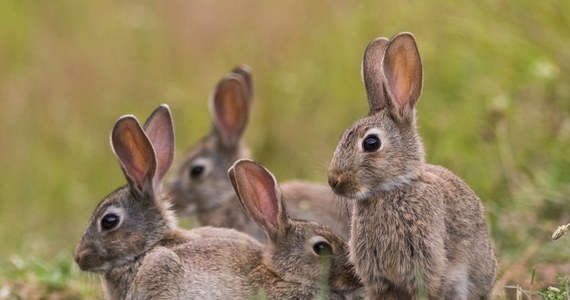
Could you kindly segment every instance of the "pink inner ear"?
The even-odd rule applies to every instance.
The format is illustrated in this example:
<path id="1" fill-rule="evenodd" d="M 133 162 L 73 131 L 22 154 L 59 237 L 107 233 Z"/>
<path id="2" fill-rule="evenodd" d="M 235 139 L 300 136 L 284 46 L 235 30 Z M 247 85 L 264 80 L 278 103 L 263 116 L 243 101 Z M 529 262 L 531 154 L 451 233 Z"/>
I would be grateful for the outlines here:
<path id="1" fill-rule="evenodd" d="M 142 178 L 148 170 L 148 166 L 146 162 L 148 154 L 142 149 L 136 146 L 137 143 L 135 142 L 136 138 L 132 133 L 133 132 L 128 131 L 125 135 L 129 137 L 126 138 L 126 143 L 128 144 L 128 148 L 132 149 L 131 152 L 126 155 L 129 162 L 133 171 L 137 173 Z"/>
<path id="2" fill-rule="evenodd" d="M 247 104 L 244 93 L 238 80 L 229 80 L 224 83 L 215 96 L 214 103 L 215 112 L 222 136 L 226 145 L 230 145 L 236 142 L 240 135 L 244 127 L 247 120 Z"/>
<path id="3" fill-rule="evenodd" d="M 243 164 L 240 166 L 243 168 L 242 176 L 238 176 L 239 179 L 243 179 L 242 190 L 245 195 L 244 200 L 249 203 L 250 209 L 253 216 L 257 221 L 271 226 L 273 228 L 265 228 L 275 230 L 279 228 L 279 214 L 281 213 L 276 191 L 276 184 L 271 174 L 270 174 L 263 168 L 252 163 L 248 163 L 247 165 Z"/>
<path id="4" fill-rule="evenodd" d="M 398 106 L 401 109 L 406 105 L 410 97 L 411 91 L 411 83 L 412 79 L 405 75 L 410 73 L 406 65 L 406 61 L 404 57 L 397 57 L 394 63 L 395 65 L 394 70 L 392 70 L 392 74 L 388 77 L 390 84 L 393 88 L 392 91 Z"/>
<path id="5" fill-rule="evenodd" d="M 145 124 L 145 131 L 152 144 L 156 154 L 157 164 L 157 175 L 159 182 L 165 176 L 172 163 L 174 154 L 174 133 L 171 116 L 168 108 L 161 106 L 154 111 Z"/>
<path id="6" fill-rule="evenodd" d="M 392 101 L 401 113 L 406 106 L 414 107 L 421 93 L 422 79 L 422 71 L 421 60 L 413 37 L 406 35 L 399 35 L 392 40 L 387 48 L 382 66 L 388 89 L 392 97 Z"/>
<path id="7" fill-rule="evenodd" d="M 159 175 L 161 179 L 165 174 L 172 161 L 172 155 L 170 154 L 172 151 L 171 142 L 172 138 L 170 133 L 164 132 L 161 134 L 155 133 L 151 139 L 156 152 L 157 157 L 157 161 L 160 169 L 160 173 Z"/>
<path id="8" fill-rule="evenodd" d="M 112 138 L 113 148 L 122 165 L 125 172 L 137 185 L 142 186 L 146 178 L 154 175 L 155 161 L 154 152 L 150 143 L 140 127 L 134 119 L 125 119 L 120 121 L 116 128 L 114 129 Z"/>

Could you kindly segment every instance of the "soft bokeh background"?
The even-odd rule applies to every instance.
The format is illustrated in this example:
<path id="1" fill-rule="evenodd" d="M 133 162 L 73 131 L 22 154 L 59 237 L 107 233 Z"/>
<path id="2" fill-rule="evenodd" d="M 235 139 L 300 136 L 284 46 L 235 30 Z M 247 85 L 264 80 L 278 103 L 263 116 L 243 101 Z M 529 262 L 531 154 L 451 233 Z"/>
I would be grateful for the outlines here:
<path id="1" fill-rule="evenodd" d="M 343 129 L 368 112 L 365 93 L 360 77 L 360 63 L 365 46 L 376 36 L 391 36 L 403 30 L 415 33 L 424 64 L 424 92 L 418 106 L 419 124 L 430 162 L 445 166 L 464 178 L 486 203 L 489 223 L 501 263 L 500 287 L 518 283 L 526 290 L 536 290 L 556 282 L 556 276 L 570 274 L 570 237 L 552 243 L 549 236 L 558 225 L 570 222 L 570 1 L 551 0 L 539 1 L 444 1 L 242 1 L 150 1 L 2 0 L 0 10 L 0 298 L 81 298 L 100 298 L 98 278 L 78 273 L 70 254 L 86 226 L 93 208 L 108 192 L 125 182 L 109 146 L 108 136 L 113 123 L 122 114 L 133 113 L 143 120 L 159 103 L 169 103 L 174 114 L 178 157 L 211 128 L 206 99 L 217 81 L 237 64 L 246 63 L 252 67 L 255 87 L 255 104 L 252 118 L 245 137 L 257 158 L 276 174 L 278 180 L 301 178 L 324 182 L 326 167 Z"/>

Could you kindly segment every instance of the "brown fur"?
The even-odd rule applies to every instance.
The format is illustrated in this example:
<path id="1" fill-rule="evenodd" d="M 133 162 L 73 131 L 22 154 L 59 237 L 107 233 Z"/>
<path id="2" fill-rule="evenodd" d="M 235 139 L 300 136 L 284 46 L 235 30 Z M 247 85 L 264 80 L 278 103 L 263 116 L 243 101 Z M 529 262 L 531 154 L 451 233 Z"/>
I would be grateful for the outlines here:
<path id="1" fill-rule="evenodd" d="M 174 146 L 174 137 L 170 112 L 166 106 L 161 106 L 152 114 L 143 130 L 133 116 L 124 116 L 117 121 L 112 133 L 112 144 L 128 183 L 110 194 L 96 207 L 88 227 L 76 248 L 74 255 L 75 260 L 82 270 L 101 274 L 106 299 L 249 299 L 263 293 L 271 299 L 311 299 L 321 291 L 332 299 L 344 299 L 344 295 L 358 288 L 360 284 L 347 258 L 348 248 L 345 241 L 323 226 L 303 221 L 290 220 L 283 208 L 281 217 L 283 221 L 279 235 L 272 234 L 267 245 L 263 245 L 250 236 L 232 229 L 208 227 L 202 227 L 187 231 L 179 229 L 164 195 L 160 193 L 162 180 L 172 161 Z M 265 199 L 273 202 L 272 206 L 281 205 L 277 184 L 273 181 L 267 190 L 262 184 L 256 186 L 262 194 L 274 196 Z M 327 241 L 334 251 L 324 259 L 314 252 L 312 241 L 316 238 Z M 257 214 L 257 219 L 276 218 Z M 249 203 L 249 197 L 244 195 L 242 203 Z M 115 223 L 108 220 L 109 216 L 115 216 Z"/>
<path id="2" fill-rule="evenodd" d="M 494 282 L 497 268 L 495 255 L 486 224 L 484 211 L 481 201 L 461 179 L 442 167 L 425 164 L 425 156 L 415 123 L 415 105 L 421 93 L 422 81 L 422 68 L 418 50 L 412 34 L 402 33 L 391 39 L 379 38 L 369 44 L 363 59 L 363 77 L 367 91 L 370 111 L 369 115 L 357 121 L 344 134 L 336 149 L 328 170 L 329 184 L 337 194 L 354 199 L 350 247 L 350 257 L 370 299 L 417 299 L 422 292 L 430 299 L 489 299 Z M 380 148 L 366 150 L 362 142 L 374 135 L 380 139 Z"/>
<path id="3" fill-rule="evenodd" d="M 211 112 L 214 120 L 211 133 L 190 149 L 180 164 L 168 187 L 172 196 L 173 207 L 179 215 L 185 216 L 195 214 L 200 224 L 219 227 L 233 228 L 247 233 L 262 241 L 266 239 L 264 231 L 253 223 L 239 206 L 239 202 L 226 175 L 227 170 L 237 159 L 249 157 L 249 151 L 241 139 L 241 135 L 245 129 L 253 100 L 252 78 L 248 67 L 241 65 L 219 82 L 210 99 Z M 293 217 L 301 219 L 313 220 L 328 226 L 344 238 L 349 239 L 349 214 L 346 210 L 326 185 L 300 181 L 293 181 L 282 184 L 283 195 Z M 203 174 L 194 177 L 190 175 L 191 169 L 199 165 L 204 168 Z M 220 125 L 220 121 L 225 119 L 234 120 L 242 120 L 242 122 L 234 122 L 234 128 Z M 242 90 L 233 88 L 225 91 L 224 88 L 231 85 L 225 82 L 232 82 Z M 232 143 L 225 143 L 223 137 L 226 130 L 225 136 L 232 136 Z M 228 108 L 214 108 L 226 104 Z M 234 101 L 242 104 L 229 106 Z M 224 96 L 229 99 L 224 102 Z"/>
<path id="4" fill-rule="evenodd" d="M 245 211 L 256 224 L 263 228 L 268 238 L 268 248 L 264 258 L 264 263 L 258 270 L 262 276 L 263 280 L 259 282 L 270 299 L 312 299 L 320 292 L 332 299 L 344 299 L 344 294 L 353 291 L 361 285 L 353 272 L 352 267 L 348 260 L 348 248 L 343 239 L 326 227 L 313 222 L 290 219 L 281 192 L 273 175 L 261 165 L 250 160 L 240 159 L 228 171 L 231 182 Z M 325 243 L 333 253 L 327 254 L 319 254 L 315 252 L 314 248 L 317 243 Z M 323 281 L 328 282 L 328 290 L 322 290 L 318 283 Z M 322 276 L 327 273 L 328 277 L 324 280 Z"/>

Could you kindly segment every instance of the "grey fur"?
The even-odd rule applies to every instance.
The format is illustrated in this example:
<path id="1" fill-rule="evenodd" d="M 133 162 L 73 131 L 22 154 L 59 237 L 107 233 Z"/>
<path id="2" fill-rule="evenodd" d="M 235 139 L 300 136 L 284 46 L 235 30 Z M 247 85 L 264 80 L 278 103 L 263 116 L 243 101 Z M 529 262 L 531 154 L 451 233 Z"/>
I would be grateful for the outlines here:
<path id="1" fill-rule="evenodd" d="M 188 151 L 168 185 L 175 211 L 181 216 L 196 215 L 200 224 L 220 227 L 233 228 L 249 234 L 264 242 L 266 238 L 264 231 L 253 223 L 243 211 L 226 175 L 228 169 L 237 159 L 250 157 L 250 152 L 241 138 L 247 124 L 253 100 L 252 78 L 249 67 L 241 65 L 237 67 L 220 81 L 210 97 L 210 109 L 213 119 L 212 131 Z M 312 220 L 329 227 L 344 238 L 349 239 L 349 220 L 350 212 L 326 185 L 300 181 L 292 181 L 281 184 L 283 195 L 294 218 Z M 243 120 L 235 123 L 233 143 L 223 143 L 223 129 L 219 121 L 225 118 Z M 233 106 L 233 110 L 225 110 L 236 116 L 232 117 L 220 115 L 224 110 L 215 108 L 217 103 L 231 103 L 231 101 L 224 102 L 221 97 L 226 97 L 240 103 Z M 204 172 L 195 178 L 189 175 L 193 166 L 204 166 Z M 238 85 L 241 89 L 227 88 L 231 83 Z"/>
<path id="2" fill-rule="evenodd" d="M 322 291 L 332 299 L 344 299 L 346 294 L 358 288 L 360 284 L 347 257 L 349 248 L 342 239 L 326 228 L 318 224 L 287 219 L 284 209 L 285 225 L 283 235 L 274 236 L 266 246 L 246 234 L 227 228 L 202 227 L 187 231 L 178 228 L 174 215 L 161 191 L 161 182 L 172 161 L 174 138 L 171 116 L 167 106 L 163 105 L 157 109 L 145 126 L 146 133 L 133 116 L 124 116 L 117 121 L 112 133 L 112 144 L 128 183 L 110 194 L 96 207 L 86 231 L 75 249 L 74 257 L 81 270 L 99 273 L 102 279 L 106 299 L 247 299 L 264 294 L 270 299 L 311 299 Z M 334 251 L 330 257 L 330 272 L 308 243 L 315 237 L 327 239 Z M 105 228 L 102 218 L 111 214 L 119 216 L 119 220 L 114 227 Z M 280 202 L 278 187 L 275 181 L 272 189 L 262 190 L 265 194 L 272 194 Z M 157 130 L 163 134 L 153 135 L 152 130 Z M 249 197 L 243 196 L 243 200 L 246 204 Z"/>
<path id="3" fill-rule="evenodd" d="M 336 149 L 328 170 L 329 184 L 337 194 L 354 200 L 350 246 L 350 257 L 370 299 L 417 299 L 423 289 L 428 299 L 489 299 L 497 271 L 497 262 L 486 224 L 483 205 L 478 197 L 459 177 L 442 167 L 426 164 L 422 142 L 417 132 L 415 121 L 415 105 L 420 96 L 422 85 L 422 70 L 421 61 L 414 37 L 408 33 L 400 33 L 388 41 L 384 38 L 373 40 L 366 50 L 363 62 L 363 77 L 368 94 L 370 110 L 369 115 L 357 121 L 345 132 Z M 362 141 L 371 134 L 380 137 L 381 145 L 378 150 L 363 151 Z"/>

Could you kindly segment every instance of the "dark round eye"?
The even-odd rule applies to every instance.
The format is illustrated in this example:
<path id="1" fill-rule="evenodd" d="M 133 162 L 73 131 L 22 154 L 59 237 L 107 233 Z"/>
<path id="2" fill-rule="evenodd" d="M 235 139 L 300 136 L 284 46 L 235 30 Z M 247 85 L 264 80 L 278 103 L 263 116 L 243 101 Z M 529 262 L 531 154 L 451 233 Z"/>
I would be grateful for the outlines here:
<path id="1" fill-rule="evenodd" d="M 321 241 L 316 243 L 313 246 L 313 250 L 317 255 L 322 256 L 328 255 L 332 255 L 332 250 L 331 245 L 325 242 Z"/>
<path id="2" fill-rule="evenodd" d="M 369 135 L 363 140 L 362 145 L 363 149 L 368 152 L 372 152 L 377 150 L 380 148 L 381 144 L 381 142 L 379 138 L 375 135 Z"/>
<path id="3" fill-rule="evenodd" d="M 201 165 L 197 165 L 192 167 L 191 166 L 190 173 L 189 171 L 191 177 L 194 178 L 196 178 L 200 176 L 204 171 L 205 167 Z"/>
<path id="4" fill-rule="evenodd" d="M 106 214 L 101 220 L 101 228 L 104 230 L 109 230 L 115 228 L 119 222 L 120 219 L 119 216 L 113 213 L 108 213 L 110 214 Z"/>

